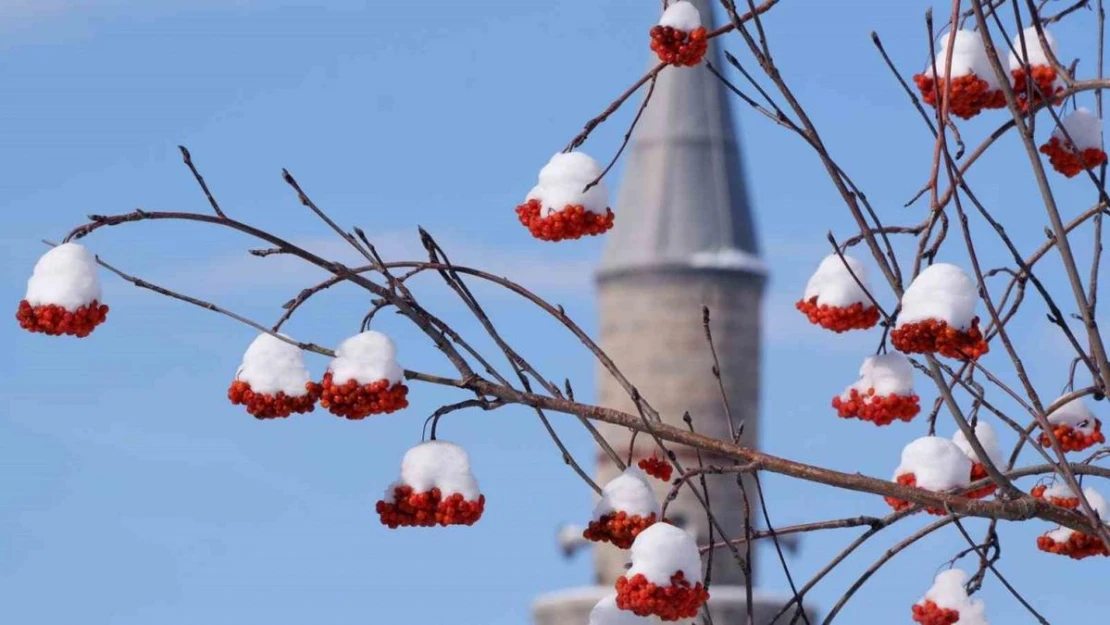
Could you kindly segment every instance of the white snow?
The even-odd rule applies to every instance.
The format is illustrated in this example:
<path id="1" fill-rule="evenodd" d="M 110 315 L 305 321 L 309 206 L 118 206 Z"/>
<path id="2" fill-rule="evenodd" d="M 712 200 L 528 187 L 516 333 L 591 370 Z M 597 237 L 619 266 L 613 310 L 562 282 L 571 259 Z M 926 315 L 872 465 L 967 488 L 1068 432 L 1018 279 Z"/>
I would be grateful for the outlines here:
<path id="1" fill-rule="evenodd" d="M 1110 525 L 1110 505 L 1102 495 L 1092 487 L 1088 487 L 1083 490 L 1083 494 L 1093 510 L 1098 514 L 1099 518 L 1105 525 Z M 1069 528 L 1063 527 L 1059 527 L 1045 535 L 1058 543 L 1063 543 L 1068 541 L 1075 531 Z M 1065 497 L 1074 497 L 1069 488 Z M 1048 496 L 1048 490 L 1044 495 Z M 1059 497 L 1062 495 L 1053 495 Z"/>
<path id="2" fill-rule="evenodd" d="M 853 277 L 852 272 L 866 288 L 870 288 L 867 269 L 860 261 L 845 254 L 843 261 L 837 254 L 831 254 L 823 259 L 818 268 L 807 283 L 803 299 L 807 301 L 816 296 L 818 305 L 824 304 L 835 307 L 846 307 L 856 303 L 862 303 L 866 306 L 872 306 L 871 300 Z"/>
<path id="3" fill-rule="evenodd" d="M 87 249 L 77 243 L 66 243 L 56 246 L 44 254 L 35 264 L 32 275 L 29 279 L 25 298 L 31 306 L 50 305 L 57 305 L 69 312 L 74 312 L 79 308 L 96 300 L 101 302 L 102 294 L 97 272 L 96 259 Z"/>
<path id="4" fill-rule="evenodd" d="M 1052 132 L 1052 137 L 1057 139 L 1066 147 L 1070 148 L 1071 144 L 1068 140 L 1069 136 L 1080 151 L 1101 146 L 1102 128 L 1102 123 L 1094 113 L 1085 108 L 1079 108 L 1061 119 L 1062 131 L 1059 126 Z"/>
<path id="5" fill-rule="evenodd" d="M 1005 461 L 998 443 L 997 435 L 993 427 L 985 421 L 980 419 L 974 429 L 975 436 L 980 442 L 992 464 L 1001 469 L 1005 469 Z M 953 441 L 965 454 L 973 462 L 982 462 L 969 443 L 962 430 L 957 430 L 953 437 Z"/>
<path id="6" fill-rule="evenodd" d="M 336 356 L 329 365 L 328 369 L 333 375 L 333 384 L 342 385 L 353 379 L 360 385 L 368 384 L 384 379 L 389 380 L 392 385 L 403 381 L 403 371 L 396 360 L 396 349 L 394 343 L 385 335 L 376 331 L 367 331 L 349 338 L 342 342 L 335 351 Z"/>
<path id="7" fill-rule="evenodd" d="M 850 397 L 851 390 L 856 389 L 861 396 L 866 397 L 870 389 L 875 389 L 875 395 L 884 397 L 893 395 L 908 396 L 913 394 L 913 373 L 912 366 L 907 358 L 903 354 L 895 352 L 872 356 L 865 359 L 859 371 L 861 379 L 849 387 L 840 395 L 841 399 L 847 401 Z"/>
<path id="8" fill-rule="evenodd" d="M 698 547 L 694 537 L 684 530 L 667 523 L 655 523 L 640 533 L 635 539 L 630 549 L 631 567 L 625 575 L 629 578 L 642 573 L 648 581 L 659 586 L 669 586 L 671 577 L 681 570 L 686 580 L 692 585 L 702 581 L 701 560 Z"/>
<path id="9" fill-rule="evenodd" d="M 469 458 L 464 449 L 457 444 L 440 440 L 426 441 L 408 450 L 402 460 L 401 476 L 399 481 L 388 488 L 385 496 L 386 500 L 392 502 L 394 487 L 398 485 L 408 485 L 417 493 L 426 492 L 434 488 L 439 488 L 444 498 L 456 493 L 462 494 L 467 501 L 477 500 L 480 495 L 480 489 L 471 469 Z"/>
<path id="10" fill-rule="evenodd" d="M 593 520 L 598 520 L 603 516 L 610 513 L 624 511 L 630 516 L 635 515 L 646 517 L 654 513 L 658 517 L 662 512 L 653 489 L 645 473 L 636 466 L 629 466 L 624 472 L 609 482 L 603 487 L 601 497 L 593 511 Z"/>
<path id="11" fill-rule="evenodd" d="M 1050 65 L 1048 56 L 1042 45 L 1035 26 L 1029 26 L 1020 35 L 1013 38 L 1012 49 L 1009 55 L 1009 66 L 1011 71 L 1022 69 L 1023 65 L 1021 60 L 1022 50 L 1022 37 L 1025 42 L 1025 54 L 1030 67 L 1041 65 L 1046 66 Z M 1054 58 L 1058 56 L 1057 42 L 1054 36 L 1046 29 L 1042 27 L 1047 42 Z"/>
<path id="12" fill-rule="evenodd" d="M 959 30 L 955 35 L 950 76 L 958 78 L 969 74 L 973 74 L 987 82 L 991 90 L 998 90 L 1002 87 L 991 66 L 979 34 L 973 31 Z M 950 33 L 944 33 L 936 47 L 935 66 L 938 74 L 945 75 L 948 45 Z M 933 63 L 929 63 L 925 71 L 925 76 L 934 76 Z"/>
<path id="13" fill-rule="evenodd" d="M 897 327 L 930 319 L 943 320 L 951 327 L 961 330 L 968 329 L 975 314 L 978 292 L 976 284 L 965 272 L 955 265 L 944 263 L 937 263 L 928 267 L 918 275 L 904 293 L 901 301 L 902 309 L 898 316 Z"/>
<path id="14" fill-rule="evenodd" d="M 916 485 L 920 488 L 937 492 L 945 491 L 966 486 L 970 483 L 971 461 L 957 445 L 948 439 L 932 436 L 926 436 L 913 441 L 902 450 L 901 463 L 894 473 L 895 479 L 902 474 L 913 473 L 916 479 Z"/>
<path id="15" fill-rule="evenodd" d="M 1094 431 L 1096 418 L 1086 405 L 1081 398 L 1076 398 L 1058 407 L 1046 417 L 1051 425 L 1066 425 L 1084 434 L 1089 434 Z"/>
<path id="16" fill-rule="evenodd" d="M 959 569 L 951 569 L 942 572 L 937 575 L 934 583 L 921 601 L 931 600 L 939 607 L 959 612 L 959 625 L 989 625 L 985 612 L 985 605 L 982 600 L 969 598 L 965 586 L 970 576 L 964 571 Z"/>
<path id="17" fill-rule="evenodd" d="M 621 610 L 617 606 L 615 593 L 600 600 L 590 612 L 588 625 L 653 625 L 663 623 L 656 617 L 640 617 L 629 611 Z"/>
<path id="18" fill-rule="evenodd" d="M 1062 480 L 1058 480 L 1048 487 L 1045 491 L 1043 495 L 1045 498 L 1068 499 L 1072 499 L 1077 498 L 1077 494 Z"/>
<path id="19" fill-rule="evenodd" d="M 543 205 L 540 214 L 542 218 L 559 211 L 570 205 L 582 205 L 585 210 L 598 214 L 605 214 L 608 204 L 608 190 L 603 180 L 583 194 L 583 189 L 600 175 L 604 169 L 599 163 L 583 152 L 556 153 L 545 167 L 541 169 L 538 179 L 538 185 L 529 192 L 527 200 L 538 199 Z"/>
<path id="20" fill-rule="evenodd" d="M 671 2 L 664 12 L 658 24 L 665 27 L 668 26 L 688 33 L 693 31 L 702 26 L 702 22 L 700 12 L 691 2 L 685 0 L 681 0 L 676 2 Z"/>
<path id="21" fill-rule="evenodd" d="M 306 384 L 311 378 L 310 373 L 305 366 L 302 351 L 297 347 L 268 334 L 262 333 L 252 342 L 244 354 L 242 363 L 236 374 L 236 379 L 249 383 L 252 391 L 257 393 L 274 394 L 281 392 L 290 397 L 299 397 L 307 394 Z"/>

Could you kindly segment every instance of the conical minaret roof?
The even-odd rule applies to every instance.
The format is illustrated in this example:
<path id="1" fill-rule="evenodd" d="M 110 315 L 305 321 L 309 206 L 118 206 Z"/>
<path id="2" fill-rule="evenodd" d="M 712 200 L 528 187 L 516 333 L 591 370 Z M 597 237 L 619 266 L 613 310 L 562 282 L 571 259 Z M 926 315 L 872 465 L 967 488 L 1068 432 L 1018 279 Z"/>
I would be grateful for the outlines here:
<path id="1" fill-rule="evenodd" d="M 651 100 L 635 130 L 628 149 L 626 166 L 615 210 L 617 217 L 615 227 L 609 234 L 598 275 L 603 278 L 629 273 L 667 269 L 708 267 L 762 274 L 765 268 L 761 261 L 747 192 L 745 174 L 726 88 L 703 64 L 692 68 L 671 67 L 661 71 Z M 711 0 L 693 0 L 708 27 L 712 20 L 713 8 Z M 719 46 L 711 40 L 708 58 L 717 68 L 724 68 Z"/>

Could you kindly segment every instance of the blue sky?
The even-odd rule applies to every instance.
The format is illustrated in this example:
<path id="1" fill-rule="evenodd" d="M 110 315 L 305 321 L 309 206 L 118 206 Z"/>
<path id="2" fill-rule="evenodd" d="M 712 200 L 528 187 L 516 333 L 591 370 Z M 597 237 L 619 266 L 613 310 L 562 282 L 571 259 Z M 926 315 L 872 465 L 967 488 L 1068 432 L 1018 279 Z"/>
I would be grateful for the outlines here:
<path id="1" fill-rule="evenodd" d="M 417 223 L 430 230 L 456 259 L 517 278 L 595 328 L 591 270 L 600 252 L 598 240 L 544 246 L 529 239 L 511 212 L 543 163 L 646 67 L 646 35 L 658 3 L 572 0 L 555 3 L 186 0 L 9 0 L 0 3 L 0 79 L 4 86 L 0 133 L 0 299 L 15 309 L 44 238 L 59 238 L 87 214 L 150 210 L 208 210 L 175 149 L 185 143 L 228 213 L 325 252 L 344 253 L 280 181 L 287 166 L 315 199 L 343 224 L 359 224 L 394 258 L 418 256 Z M 0 385 L 0 621 L 33 624 L 372 623 L 519 625 L 527 622 L 531 597 L 591 580 L 588 555 L 564 561 L 555 550 L 555 529 L 589 514 L 590 493 L 565 467 L 534 415 L 521 409 L 455 415 L 443 423 L 443 435 L 468 447 L 490 506 L 475 528 L 393 533 L 379 526 L 372 508 L 428 413 L 459 396 L 418 386 L 406 412 L 352 425 L 323 414 L 262 424 L 226 403 L 225 388 L 254 332 L 233 322 L 105 279 L 110 321 L 82 343 L 25 334 L 12 321 L 0 325 L 0 341 L 13 356 Z M 827 400 L 849 383 L 878 336 L 832 337 L 806 325 L 791 305 L 826 248 L 825 232 L 850 233 L 851 220 L 806 146 L 748 110 L 737 107 L 761 241 L 772 275 L 764 300 L 763 447 L 772 453 L 848 471 L 888 477 L 904 444 L 925 431 L 922 422 L 881 429 L 835 419 Z M 888 221 L 920 221 L 924 207 L 901 208 L 927 177 L 933 142 L 872 48 L 867 32 L 877 27 L 894 59 L 910 74 L 925 63 L 921 2 L 865 1 L 830 3 L 784 2 L 766 22 L 777 60 L 836 156 Z M 88 244 L 110 263 L 265 321 L 278 317 L 280 304 L 320 274 L 283 259 L 248 257 L 246 239 L 195 225 L 144 224 L 98 233 Z M 1031 541 L 1044 527 L 1003 525 L 1004 557 L 998 566 L 1055 623 L 1110 604 L 1096 579 L 1106 563 L 1066 561 L 1035 552 Z M 839 621 L 864 624 L 908 621 L 908 609 L 963 541 L 944 531 L 902 555 L 863 589 Z M 970 180 L 1024 250 L 1041 243 L 1046 220 L 1017 141 L 1010 135 L 974 169 Z M 551 378 L 569 377 L 583 399 L 593 397 L 594 373 L 588 354 L 549 322 L 509 296 L 481 290 L 506 335 Z M 766 480 L 775 524 L 816 521 L 814 500 L 831 515 L 884 514 L 878 498 L 836 493 L 773 476 Z M 1043 319 L 1042 303 L 1032 296 L 1014 334 L 1039 391 L 1053 398 L 1066 382 L 1067 348 Z M 356 330 L 365 303 L 357 291 L 336 289 L 311 304 L 286 328 L 300 338 L 333 345 Z M 812 594 L 825 609 L 885 547 L 927 521 L 910 520 L 852 558 Z M 385 316 L 380 327 L 399 338 L 403 365 L 448 374 L 448 364 L 401 320 Z M 796 578 L 805 580 L 856 533 L 844 530 L 803 539 L 803 553 L 789 560 Z M 1064 57 L 1082 56 L 1081 71 L 1094 67 L 1091 17 L 1058 29 Z M 418 284 L 429 303 L 475 338 L 480 331 L 434 280 Z M 633 111 L 625 109 L 598 131 L 585 148 L 602 159 L 614 152 Z M 983 592 L 995 623 L 1031 622 L 991 579 Z M 1079 177 L 1056 185 L 1065 218 L 1087 208 L 1096 195 Z M 554 421 L 578 457 L 593 458 L 590 442 L 569 418 Z M 786 582 L 771 556 L 759 563 L 761 587 L 782 592 Z M 1070 299 L 1054 257 L 1042 274 L 1071 313 Z M 994 129 L 996 117 L 962 125 L 968 143 Z M 975 218 L 991 267 L 1007 258 Z M 942 259 L 963 262 L 962 244 L 954 235 Z M 1089 263 L 1090 235 L 1085 230 L 1076 254 Z M 1005 356 L 992 353 L 986 365 L 1005 372 Z"/>

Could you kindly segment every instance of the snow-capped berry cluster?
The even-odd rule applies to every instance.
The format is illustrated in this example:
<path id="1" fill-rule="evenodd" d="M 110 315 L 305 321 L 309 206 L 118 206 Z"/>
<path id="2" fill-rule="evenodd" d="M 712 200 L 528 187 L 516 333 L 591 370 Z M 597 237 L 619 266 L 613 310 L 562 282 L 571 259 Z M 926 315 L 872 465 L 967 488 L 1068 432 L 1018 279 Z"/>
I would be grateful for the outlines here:
<path id="1" fill-rule="evenodd" d="M 484 513 L 485 499 L 472 472 L 468 455 L 459 445 L 434 439 L 412 448 L 403 457 L 400 480 L 389 487 L 383 500 L 377 502 L 376 509 L 382 524 L 392 529 L 403 526 L 417 526 L 424 527 L 456 525 L 473 525 Z"/>
<path id="2" fill-rule="evenodd" d="M 529 193 L 525 202 L 515 209 L 521 223 L 538 239 L 548 241 L 558 241 L 602 234 L 612 228 L 614 221 L 614 214 L 608 206 L 608 191 L 604 181 L 598 179 L 604 170 L 594 159 L 581 152 L 555 154 L 539 174 L 538 184 Z M 586 190 L 587 186 L 596 180 L 596 184 Z"/>
<path id="3" fill-rule="evenodd" d="M 966 120 L 977 115 L 984 109 L 1004 108 L 1005 102 L 1002 87 L 993 70 L 979 34 L 971 31 L 957 30 L 955 34 L 950 71 L 946 74 L 948 46 L 950 33 L 946 33 L 937 46 L 935 66 L 931 63 L 924 72 L 913 77 L 924 101 L 935 108 L 943 96 L 946 86 L 944 77 L 937 79 L 935 71 L 949 78 L 950 86 L 948 110 L 951 114 Z"/>
<path id="4" fill-rule="evenodd" d="M 304 413 L 313 411 L 320 392 L 320 386 L 312 382 L 300 349 L 269 334 L 262 333 L 254 340 L 244 354 L 243 360 L 229 389 L 228 396 L 232 404 L 246 406 L 248 413 L 259 419 L 267 419 L 288 417 L 293 413 Z"/>
<path id="5" fill-rule="evenodd" d="M 912 619 L 920 625 L 951 625 L 957 623 L 961 625 L 989 625 L 985 612 L 985 605 L 982 600 L 973 600 L 967 595 L 966 587 L 969 577 L 965 571 L 958 569 L 951 569 L 937 574 L 933 585 L 921 600 L 912 607 Z"/>
<path id="6" fill-rule="evenodd" d="M 1080 504 L 1079 496 L 1066 484 L 1062 481 L 1058 481 L 1050 485 L 1041 484 L 1034 487 L 1030 493 L 1032 497 L 1046 501 L 1056 506 L 1071 509 L 1077 509 Z"/>
<path id="7" fill-rule="evenodd" d="M 1032 108 L 1047 101 L 1057 105 L 1063 102 L 1059 96 L 1065 86 L 1050 63 L 1049 55 L 1043 46 L 1035 26 L 1030 26 L 1014 39 L 1009 58 L 1009 64 L 1013 81 L 1013 89 L 1021 110 L 1027 112 Z M 1044 36 L 1054 59 L 1058 56 L 1056 38 L 1045 29 Z M 1023 50 L 1022 41 L 1024 39 L 1024 53 L 1030 69 L 1027 73 L 1025 64 L 1020 56 Z M 1027 79 L 1032 76 L 1032 85 Z"/>
<path id="8" fill-rule="evenodd" d="M 656 616 L 642 617 L 631 612 L 620 609 L 617 604 L 616 595 L 612 594 L 600 600 L 591 611 L 587 625 L 659 625 L 663 622 Z"/>
<path id="9" fill-rule="evenodd" d="M 878 322 L 880 315 L 878 308 L 872 303 L 865 290 L 869 286 L 866 267 L 854 257 L 832 254 L 823 259 L 818 268 L 808 281 L 803 297 L 796 304 L 796 308 L 808 317 L 810 322 L 838 333 L 850 330 L 871 328 Z"/>
<path id="10" fill-rule="evenodd" d="M 996 467 L 1004 466 L 1002 455 L 994 429 L 989 423 L 979 420 L 974 429 L 975 436 L 986 453 L 991 463 Z M 972 447 L 962 430 L 958 430 L 953 437 L 953 442 L 962 450 L 972 463 L 969 483 L 988 478 L 988 474 L 982 460 Z M 997 484 L 991 482 L 977 489 L 965 493 L 965 497 L 973 499 L 981 499 L 994 493 L 997 489 Z"/>
<path id="11" fill-rule="evenodd" d="M 685 0 L 670 3 L 664 12 L 658 24 L 650 30 L 651 42 L 650 47 L 662 62 L 678 66 L 693 66 L 699 64 L 708 50 L 707 30 L 702 24 L 700 12 L 693 4 Z"/>
<path id="12" fill-rule="evenodd" d="M 972 462 L 959 446 L 950 440 L 933 436 L 927 436 L 915 440 L 904 448 L 901 457 L 901 463 L 895 471 L 894 479 L 897 483 L 908 486 L 914 486 L 931 491 L 942 492 L 964 487 L 970 483 Z M 911 503 L 892 497 L 885 497 L 886 501 L 896 512 L 909 507 Z M 939 515 L 947 514 L 942 510 L 935 508 L 925 508 L 930 514 Z"/>
<path id="13" fill-rule="evenodd" d="M 355 420 L 374 414 L 388 414 L 407 407 L 408 388 L 403 382 L 403 371 L 396 360 L 396 349 L 392 341 L 381 332 L 367 331 L 346 339 L 335 351 L 336 356 L 331 362 L 321 384 L 321 395 L 320 404 L 336 415 Z"/>
<path id="14" fill-rule="evenodd" d="M 920 412 L 919 399 L 913 391 L 912 366 L 904 355 L 897 353 L 890 353 L 867 357 L 860 369 L 860 380 L 847 388 L 839 396 L 832 398 L 832 404 L 841 418 L 856 418 L 882 426 L 888 425 L 896 420 L 909 421 Z"/>
<path id="15" fill-rule="evenodd" d="M 1050 163 L 1054 169 L 1068 178 L 1074 177 L 1085 169 L 1092 169 L 1107 162 L 1107 154 L 1102 148 L 1102 121 L 1086 108 L 1079 108 L 1063 118 L 1060 125 L 1053 132 L 1048 142 L 1040 147 L 1039 151 L 1049 157 Z"/>
<path id="16" fill-rule="evenodd" d="M 1101 431 L 1101 421 L 1095 417 L 1080 398 L 1076 398 L 1062 405 L 1047 416 L 1047 420 L 1053 427 L 1053 434 L 1064 452 L 1082 451 L 1096 444 L 1105 443 L 1105 436 Z M 1046 448 L 1051 446 L 1050 438 L 1048 434 L 1042 431 L 1038 440 L 1041 446 Z"/>
<path id="17" fill-rule="evenodd" d="M 903 294 L 901 311 L 898 316 L 896 327 L 891 333 L 891 340 L 896 349 L 905 353 L 939 353 L 950 358 L 963 359 L 976 359 L 988 352 L 989 348 L 978 327 L 978 318 L 974 314 L 977 298 L 977 288 L 975 282 L 957 266 L 944 263 L 937 263 L 928 267 L 917 276 Z"/>
<path id="18" fill-rule="evenodd" d="M 82 246 L 75 243 L 65 243 L 55 247 L 43 255 L 37 262 L 29 279 L 25 298 L 20 302 L 16 317 L 21 327 L 27 331 L 55 336 L 68 335 L 80 338 L 88 336 L 95 328 L 106 320 L 108 307 L 100 302 L 102 295 L 95 257 Z"/>
<path id="19" fill-rule="evenodd" d="M 616 583 L 618 607 L 641 616 L 655 615 L 666 621 L 694 618 L 710 596 L 702 583 L 701 561 L 698 547 L 694 537 L 684 530 L 666 523 L 656 523 L 639 534 L 631 547 L 631 567 Z"/>
<path id="20" fill-rule="evenodd" d="M 603 487 L 601 497 L 595 507 L 591 521 L 582 534 L 585 539 L 595 542 L 610 542 L 618 548 L 627 549 L 632 545 L 635 538 L 647 528 L 655 524 L 661 514 L 661 509 L 648 478 L 639 468 L 630 466 L 620 475 L 609 482 Z"/>
<path id="21" fill-rule="evenodd" d="M 669 482 L 673 473 L 673 465 L 655 454 L 650 457 L 642 459 L 638 462 L 637 466 L 649 475 L 665 482 Z"/>
<path id="22" fill-rule="evenodd" d="M 1076 560 L 1098 555 L 1105 556 L 1110 556 L 1110 551 L 1099 536 L 1076 531 L 1065 527 L 1060 527 L 1037 538 L 1037 549 L 1050 553 L 1067 556 Z M 1097 491 L 1089 487 L 1083 490 L 1083 494 L 1087 501 L 1103 523 L 1110 525 L 1110 505 Z"/>

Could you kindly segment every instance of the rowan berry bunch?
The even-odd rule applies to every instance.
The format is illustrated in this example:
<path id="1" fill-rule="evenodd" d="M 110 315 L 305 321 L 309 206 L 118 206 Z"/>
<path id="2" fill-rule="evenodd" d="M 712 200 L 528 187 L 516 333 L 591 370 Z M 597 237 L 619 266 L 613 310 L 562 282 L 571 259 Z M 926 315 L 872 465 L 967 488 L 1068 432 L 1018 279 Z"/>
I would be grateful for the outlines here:
<path id="1" fill-rule="evenodd" d="M 874 388 L 868 389 L 867 393 L 861 394 L 859 390 L 853 388 L 848 391 L 849 395 L 847 399 L 837 396 L 832 399 L 832 405 L 837 411 L 839 418 L 855 418 L 872 423 L 878 426 L 886 426 L 897 420 L 909 422 L 920 412 L 919 397 L 915 395 L 903 396 L 899 395 L 877 396 Z"/>
<path id="2" fill-rule="evenodd" d="M 912 506 L 911 502 L 905 501 L 888 495 L 884 500 L 895 512 L 899 512 Z M 896 477 L 894 481 L 898 484 L 905 486 L 913 487 L 917 486 L 916 476 L 912 473 L 904 473 Z M 931 507 L 924 508 L 929 514 L 937 516 L 943 516 L 948 514 L 942 509 Z"/>
<path id="3" fill-rule="evenodd" d="M 248 413 L 260 420 L 289 417 L 293 413 L 302 414 L 314 411 L 316 402 L 320 396 L 321 386 L 311 382 L 306 384 L 306 394 L 299 396 L 289 396 L 280 391 L 275 394 L 254 392 L 248 382 L 237 380 L 232 382 L 228 392 L 228 398 L 233 405 L 244 405 Z"/>
<path id="4" fill-rule="evenodd" d="M 438 487 L 425 492 L 415 492 L 411 486 L 398 485 L 393 488 L 392 501 L 383 500 L 377 501 L 376 508 L 382 524 L 392 529 L 400 527 L 425 527 L 459 525 L 470 526 L 480 519 L 484 511 L 485 503 L 485 496 L 480 494 L 477 500 L 467 501 L 461 493 L 454 493 L 444 498 Z"/>
<path id="5" fill-rule="evenodd" d="M 393 383 L 385 379 L 366 384 L 359 384 L 357 380 L 351 379 L 340 385 L 333 383 L 333 374 L 329 371 L 323 377 L 320 387 L 320 405 L 333 414 L 352 420 L 360 420 L 372 415 L 387 414 L 406 408 L 408 404 L 407 397 L 409 390 L 404 383 Z"/>
<path id="6" fill-rule="evenodd" d="M 1064 537 L 1055 535 L 1059 530 L 1037 537 L 1037 548 L 1047 553 L 1066 556 L 1072 559 L 1079 560 L 1094 556 L 1110 556 L 1110 552 L 1100 537 L 1080 532 L 1071 532 Z"/>
<path id="7" fill-rule="evenodd" d="M 1053 492 L 1046 492 L 1049 488 L 1047 485 L 1041 484 L 1036 486 L 1031 490 L 1030 495 L 1035 498 L 1046 501 L 1054 505 L 1069 509 L 1075 509 L 1079 507 L 1080 501 L 1077 496 L 1060 496 L 1065 493 L 1054 494 Z M 1074 495 L 1074 493 L 1067 493 L 1067 495 Z"/>
<path id="8" fill-rule="evenodd" d="M 1013 89 L 1019 106 L 1023 112 L 1028 112 L 1032 109 L 1047 102 L 1053 105 L 1059 105 L 1063 102 L 1059 95 L 1063 91 L 1063 87 L 1059 84 L 1056 70 L 1047 65 L 1036 65 L 1031 67 L 1032 85 L 1027 82 L 1027 73 L 1024 68 L 1019 67 L 1011 71 L 1013 82 Z M 1032 93 L 1030 98 L 1030 89 Z"/>
<path id="9" fill-rule="evenodd" d="M 1063 451 L 1068 452 L 1082 451 L 1095 445 L 1105 443 L 1105 436 L 1101 431 L 1101 422 L 1096 419 L 1090 432 L 1085 432 L 1079 428 L 1075 428 L 1066 424 L 1058 424 L 1053 427 L 1053 432 Z M 1042 433 L 1038 438 L 1039 445 L 1046 448 L 1051 447 L 1051 442 L 1047 433 Z"/>
<path id="10" fill-rule="evenodd" d="M 606 208 L 605 214 L 599 214 L 586 210 L 582 205 L 569 205 L 557 211 L 541 217 L 542 203 L 536 199 L 531 199 L 515 208 L 521 224 L 525 226 L 534 237 L 541 240 L 554 242 L 579 239 L 584 236 L 595 236 L 605 233 L 613 227 L 615 216 L 611 210 Z"/>
<path id="11" fill-rule="evenodd" d="M 965 330 L 961 330 L 951 327 L 944 320 L 930 319 L 902 325 L 891 332 L 891 341 L 895 348 L 905 353 L 937 353 L 950 358 L 964 360 L 976 360 L 989 351 L 989 346 L 986 342 L 978 326 L 979 321 L 976 317 L 972 319 L 970 327 Z"/>
<path id="12" fill-rule="evenodd" d="M 671 65 L 693 67 L 702 61 L 708 49 L 707 31 L 703 26 L 688 32 L 680 29 L 669 26 L 655 25 L 650 32 L 651 42 L 650 47 L 656 54 L 660 61 Z"/>
<path id="13" fill-rule="evenodd" d="M 649 475 L 665 482 L 669 482 L 673 472 L 673 465 L 661 458 L 654 453 L 651 457 L 641 459 L 637 466 Z"/>
<path id="14" fill-rule="evenodd" d="M 670 621 L 696 617 L 702 605 L 708 601 L 709 593 L 700 582 L 692 584 L 687 580 L 683 572 L 680 571 L 671 576 L 669 585 L 661 586 L 652 583 L 642 574 L 618 578 L 616 585 L 618 607 L 644 617 L 654 615 L 664 620 Z"/>
<path id="15" fill-rule="evenodd" d="M 857 302 L 845 307 L 832 306 L 817 303 L 818 298 L 814 296 L 808 300 L 800 300 L 795 304 L 796 308 L 806 316 L 810 322 L 837 333 L 842 333 L 850 330 L 863 329 L 868 329 L 875 326 L 879 321 L 880 313 L 877 307 Z"/>
<path id="16" fill-rule="evenodd" d="M 628 549 L 640 533 L 655 523 L 657 519 L 655 512 L 647 516 L 631 515 L 624 511 L 620 511 L 603 515 L 599 519 L 591 521 L 583 532 L 583 537 L 587 540 L 594 542 L 608 542 L 621 549 Z"/>
<path id="17" fill-rule="evenodd" d="M 1050 138 L 1048 142 L 1040 147 L 1039 151 L 1048 156 L 1052 167 L 1058 172 L 1068 178 L 1074 177 L 1083 171 L 1103 165 L 1107 162 L 1107 154 L 1099 147 L 1089 147 L 1076 152 L 1065 140 L 1055 136 Z"/>
<path id="18" fill-rule="evenodd" d="M 955 610 L 939 607 L 933 600 L 926 600 L 921 603 L 912 605 L 912 617 L 913 621 L 922 625 L 952 625 L 959 622 L 960 618 L 960 613 Z"/>
<path id="19" fill-rule="evenodd" d="M 49 304 L 33 306 L 26 300 L 21 300 L 16 316 L 20 327 L 30 332 L 47 334 L 53 336 L 67 335 L 82 338 L 86 337 L 98 326 L 106 320 L 109 307 L 95 300 L 79 307 L 71 312 L 58 305 Z"/>
<path id="20" fill-rule="evenodd" d="M 965 120 L 976 116 L 984 110 L 1005 108 L 1005 95 L 999 90 L 993 89 L 988 82 L 974 74 L 955 77 L 948 81 L 942 78 L 937 79 L 925 74 L 916 74 L 913 79 L 921 94 L 923 102 L 936 108 L 938 101 L 938 94 L 942 96 L 946 88 L 950 88 L 948 107 L 949 113 Z M 951 82 L 950 87 L 945 84 Z"/>
<path id="21" fill-rule="evenodd" d="M 982 499 L 987 497 L 996 492 L 998 487 L 995 483 L 991 482 L 977 489 L 966 492 L 964 496 L 970 499 Z M 989 476 L 985 466 L 979 462 L 973 462 L 970 475 L 970 481 L 974 482 L 988 478 Z"/>

